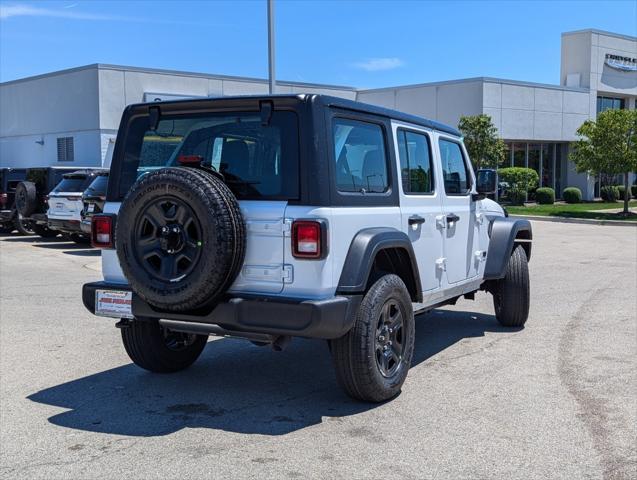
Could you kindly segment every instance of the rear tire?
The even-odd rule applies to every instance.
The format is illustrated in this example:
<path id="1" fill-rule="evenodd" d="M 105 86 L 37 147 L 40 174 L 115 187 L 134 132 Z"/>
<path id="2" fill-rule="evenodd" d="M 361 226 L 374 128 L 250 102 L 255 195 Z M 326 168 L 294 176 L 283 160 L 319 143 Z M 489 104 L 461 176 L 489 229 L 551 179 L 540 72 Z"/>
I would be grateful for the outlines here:
<path id="1" fill-rule="evenodd" d="M 15 202 L 16 210 L 24 217 L 28 217 L 36 211 L 38 205 L 37 194 L 37 190 L 36 186 L 33 182 L 23 181 L 16 186 L 15 195 Z"/>
<path id="2" fill-rule="evenodd" d="M 122 269 L 134 292 L 154 307 L 172 311 L 183 311 L 212 307 L 237 277 L 244 260 L 246 243 L 245 225 L 236 198 L 220 178 L 201 170 L 192 168 L 172 167 L 149 173 L 140 178 L 126 195 L 119 212 L 116 233 L 117 253 Z"/>
<path id="3" fill-rule="evenodd" d="M 14 224 L 16 229 L 22 236 L 31 236 L 35 235 L 33 228 L 32 223 L 24 220 L 20 214 L 16 213 Z"/>
<path id="4" fill-rule="evenodd" d="M 157 373 L 171 373 L 186 369 L 196 361 L 202 352 L 208 340 L 208 336 L 173 332 L 160 326 L 157 321 L 132 321 L 129 325 L 121 329 L 122 340 L 126 351 L 132 361 L 141 368 Z"/>
<path id="5" fill-rule="evenodd" d="M 72 234 L 68 237 L 77 244 L 84 245 L 90 244 L 91 242 L 90 238 L 88 236 L 79 234 Z"/>
<path id="6" fill-rule="evenodd" d="M 505 277 L 497 281 L 492 292 L 495 310 L 496 318 L 501 325 L 508 327 L 523 327 L 528 317 L 530 302 L 530 287 L 528 265 L 526 254 L 522 246 L 517 246 L 509 258 L 507 267 Z"/>
<path id="7" fill-rule="evenodd" d="M 52 238 L 56 237 L 59 233 L 58 231 L 50 229 L 50 228 L 44 225 L 42 225 L 34 224 L 32 228 L 33 228 L 33 232 L 43 238 Z"/>
<path id="8" fill-rule="evenodd" d="M 374 283 L 364 297 L 355 316 L 354 326 L 347 334 L 340 338 L 330 341 L 330 348 L 338 382 L 349 396 L 359 400 L 371 402 L 381 402 L 395 397 L 399 392 L 406 378 L 413 357 L 415 331 L 413 310 L 410 295 L 402 279 L 393 273 L 383 276 Z"/>

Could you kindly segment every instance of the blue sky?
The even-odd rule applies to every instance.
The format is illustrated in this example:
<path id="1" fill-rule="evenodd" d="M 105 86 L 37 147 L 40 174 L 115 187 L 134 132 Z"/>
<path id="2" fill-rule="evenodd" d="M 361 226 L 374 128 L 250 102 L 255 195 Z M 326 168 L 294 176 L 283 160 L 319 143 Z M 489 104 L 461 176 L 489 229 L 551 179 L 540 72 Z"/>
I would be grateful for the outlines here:
<path id="1" fill-rule="evenodd" d="M 479 76 L 489 76 L 546 83 L 559 83 L 561 32 L 587 28 L 594 28 L 637 36 L 637 1 L 468 1 L 289 1 L 276 0 L 276 71 L 279 79 L 364 87 L 377 87 Z M 267 77 L 266 0 L 225 2 L 219 1 L 61 1 L 21 2 L 0 0 L 0 82 L 92 63 L 106 63 L 255 77 Z"/>

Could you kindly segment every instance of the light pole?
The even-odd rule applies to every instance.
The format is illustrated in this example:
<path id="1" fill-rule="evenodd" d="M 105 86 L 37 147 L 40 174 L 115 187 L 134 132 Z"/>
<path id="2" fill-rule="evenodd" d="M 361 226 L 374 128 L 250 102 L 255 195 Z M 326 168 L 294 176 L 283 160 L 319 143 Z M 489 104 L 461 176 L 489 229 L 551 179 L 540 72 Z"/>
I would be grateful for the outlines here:
<path id="1" fill-rule="evenodd" d="M 268 58 L 269 80 L 269 93 L 274 94 L 276 89 L 275 70 L 275 51 L 274 12 L 274 0 L 267 0 L 267 10 L 268 32 Z"/>

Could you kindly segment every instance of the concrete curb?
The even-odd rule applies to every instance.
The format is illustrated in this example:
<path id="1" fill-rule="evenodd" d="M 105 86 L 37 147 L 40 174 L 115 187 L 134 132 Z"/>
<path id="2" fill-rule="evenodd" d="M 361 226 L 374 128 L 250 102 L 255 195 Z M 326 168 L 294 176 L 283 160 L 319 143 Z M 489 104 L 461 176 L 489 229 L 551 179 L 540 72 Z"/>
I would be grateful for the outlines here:
<path id="1" fill-rule="evenodd" d="M 542 221 L 564 223 L 569 223 L 591 225 L 610 225 L 614 226 L 637 227 L 637 222 L 633 221 L 609 220 L 584 219 L 561 217 L 542 216 L 522 215 L 515 215 L 511 214 L 510 217 L 523 218 L 534 221 Z"/>

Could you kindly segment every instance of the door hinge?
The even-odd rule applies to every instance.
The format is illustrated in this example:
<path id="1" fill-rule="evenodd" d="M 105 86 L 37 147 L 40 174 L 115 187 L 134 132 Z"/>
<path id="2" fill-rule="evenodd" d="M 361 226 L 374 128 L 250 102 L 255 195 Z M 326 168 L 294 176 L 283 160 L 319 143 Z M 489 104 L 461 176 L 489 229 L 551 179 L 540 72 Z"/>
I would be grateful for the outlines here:
<path id="1" fill-rule="evenodd" d="M 486 260 L 487 252 L 486 250 L 479 250 L 474 252 L 475 257 L 478 261 L 482 261 Z"/>
<path id="2" fill-rule="evenodd" d="M 284 283 L 288 284 L 293 283 L 293 265 L 289 265 L 285 264 L 287 265 L 283 265 L 282 272 L 282 279 Z"/>
<path id="3" fill-rule="evenodd" d="M 284 237 L 289 237 L 291 234 L 291 228 L 293 220 L 289 218 L 284 218 L 282 224 L 282 232 Z"/>
<path id="4" fill-rule="evenodd" d="M 442 271 L 446 271 L 446 259 L 445 257 L 441 257 L 441 258 L 436 259 L 435 264 L 436 264 L 436 268 L 442 270 Z"/>
<path id="5" fill-rule="evenodd" d="M 436 227 L 442 229 L 446 229 L 447 227 L 446 215 L 439 215 L 437 216 L 436 217 Z"/>

